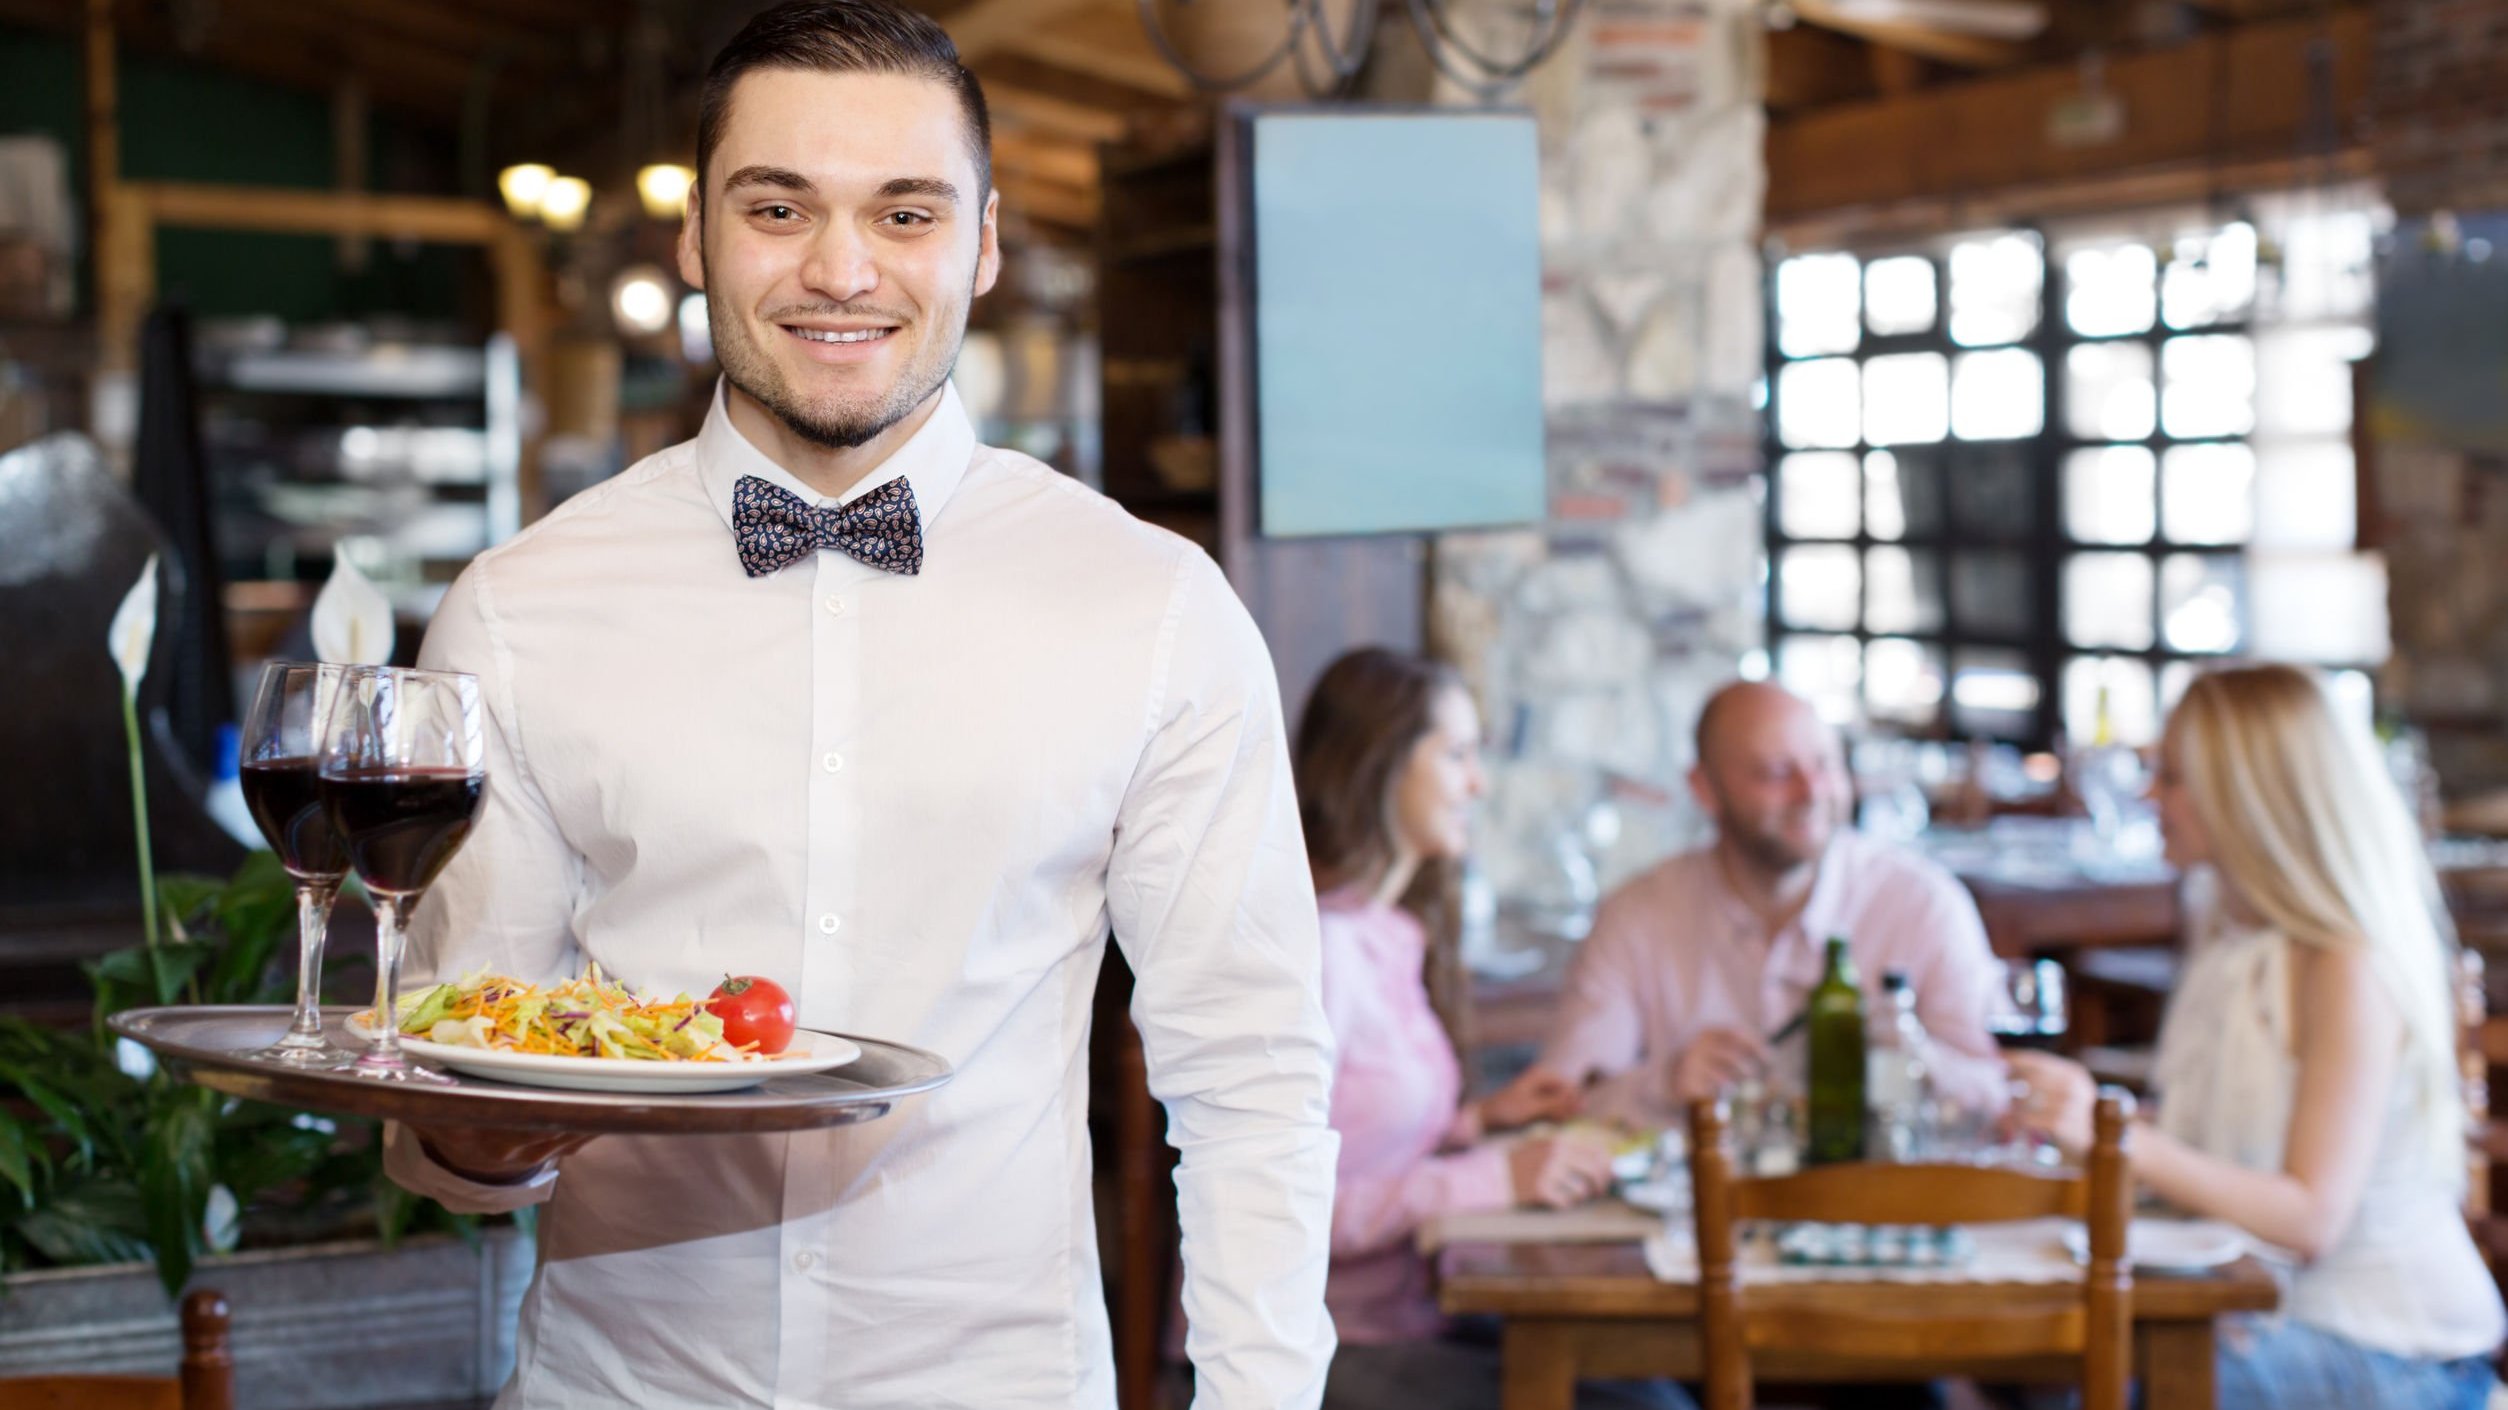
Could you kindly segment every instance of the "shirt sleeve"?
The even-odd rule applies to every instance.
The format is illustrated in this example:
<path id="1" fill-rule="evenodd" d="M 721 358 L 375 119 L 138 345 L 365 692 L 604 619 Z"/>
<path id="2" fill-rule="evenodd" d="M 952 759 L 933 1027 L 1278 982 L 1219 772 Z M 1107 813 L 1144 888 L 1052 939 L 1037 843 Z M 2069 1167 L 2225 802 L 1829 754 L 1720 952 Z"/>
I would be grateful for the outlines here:
<path id="1" fill-rule="evenodd" d="M 467 672 L 479 677 L 485 714 L 484 750 L 488 784 L 472 832 L 413 914 L 402 976 L 403 988 L 486 969 L 534 980 L 571 973 L 579 964 L 571 916 L 581 882 L 581 859 L 563 837 L 523 751 L 515 713 L 510 664 L 489 581 L 492 559 L 474 563 L 448 591 L 431 622 L 417 662 L 423 668 Z M 427 1157 L 417 1140 L 387 1126 L 385 1169 L 396 1182 L 457 1212 L 503 1212 L 549 1198 L 553 1170 L 518 1185 L 483 1185 L 460 1178 Z"/>
<path id="2" fill-rule="evenodd" d="M 1361 992 L 1375 981 L 1357 953 L 1349 921 L 1326 915 L 1323 925 L 1322 999 L 1338 1054 L 1330 1120 L 1341 1139 L 1332 1221 L 1331 1253 L 1336 1257 L 1363 1256 L 1410 1241 L 1424 1223 L 1445 1214 L 1512 1206 L 1512 1179 L 1504 1146 L 1495 1143 L 1399 1163 L 1382 1158 L 1405 1149 L 1408 1138 L 1394 1133 L 1405 1113 L 1388 1107 L 1405 1096 L 1399 1081 L 1374 1086 L 1348 1080 L 1350 1058 L 1386 1029 L 1367 1021 Z M 1352 1166 L 1364 1158 L 1379 1167 L 1361 1171 Z"/>
<path id="3" fill-rule="evenodd" d="M 1336 1342 L 1323 1302 L 1337 1138 L 1326 1123 L 1333 1049 L 1320 1002 L 1317 912 L 1293 794 L 1276 682 L 1259 633 L 1215 566 L 1197 550 L 1183 550 L 1154 668 L 1143 757 L 1119 811 L 1106 891 L 1115 936 L 1137 977 L 1131 1016 L 1142 1035 L 1151 1091 L 1167 1110 L 1169 1139 L 1181 1155 L 1177 1178 L 1189 1354 L 1196 1371 L 1196 1406 L 1208 1410 L 1312 1410 Z"/>
<path id="4" fill-rule="evenodd" d="M 1643 939 L 1637 908 L 1624 902 L 1624 894 L 1607 900 L 1597 914 L 1592 929 L 1571 960 L 1557 1018 L 1538 1062 L 1574 1082 L 1617 1075 L 1637 1066 L 1644 1057 L 1642 1021 L 1635 982 Z"/>
<path id="5" fill-rule="evenodd" d="M 1933 1077 L 1938 1095 L 1970 1108 L 2000 1113 L 2006 1101 L 2005 1065 L 1987 1025 L 1989 1003 L 1996 985 L 1995 960 L 1978 910 L 1966 887 L 1946 873 L 1929 876 L 1922 903 L 1908 933 L 1926 938 L 1920 952 L 1928 956 L 1911 978 L 1916 990 L 1918 1013 L 1934 1050 Z"/>

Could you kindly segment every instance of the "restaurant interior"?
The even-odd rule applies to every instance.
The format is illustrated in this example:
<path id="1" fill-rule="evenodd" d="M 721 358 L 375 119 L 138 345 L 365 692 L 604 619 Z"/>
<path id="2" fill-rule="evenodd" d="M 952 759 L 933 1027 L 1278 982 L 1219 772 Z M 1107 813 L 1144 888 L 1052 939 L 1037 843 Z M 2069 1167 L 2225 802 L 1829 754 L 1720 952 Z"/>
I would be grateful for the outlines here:
<path id="1" fill-rule="evenodd" d="M 1704 787 L 1702 710 L 1737 680 L 1779 687 L 1837 742 L 1845 828 L 1961 882 L 1999 976 L 1993 1033 L 2153 1107 L 2162 1031 L 2201 912 L 2160 795 L 2192 765 L 2161 748 L 2191 688 L 2226 666 L 2300 666 L 2344 738 L 2366 741 L 2437 882 L 2463 1164 L 2458 1214 L 2484 1265 L 2508 1280 L 2508 1138 L 2488 1095 L 2508 1044 L 2508 91 L 2508 10 L 2465 0 L 905 0 L 945 29 L 989 104 L 1001 279 L 973 303 L 951 380 L 983 444 L 1028 456 L 1214 557 L 1268 645 L 1287 731 L 1344 653 L 1372 646 L 1445 663 L 1478 716 L 1474 817 L 1433 923 L 1455 963 L 1425 973 L 1469 1097 L 1512 1091 L 1544 1062 L 1622 888 L 1722 835 Z M 708 299 L 680 267 L 706 65 L 760 5 L 726 0 L 0 0 L 0 660 L 0 754 L 18 780 L 0 817 L 0 1403 L 13 1376 L 163 1379 L 161 1406 L 484 1408 L 514 1372 L 534 1220 L 450 1212 L 386 1176 L 370 1110 L 246 1100 L 130 1037 L 131 1014 L 205 1003 L 286 1007 L 297 992 L 293 892 L 240 789 L 264 667 L 282 660 L 415 665 L 430 619 L 466 565 L 703 426 L 719 392 Z M 1914 1195 L 1822 1220 L 1805 1193 L 1753 1195 L 1774 1121 L 1821 1121 L 1817 1030 L 1808 1094 L 1614 1128 L 1613 1194 L 1434 1217 L 1401 1233 L 1444 1314 L 1482 1337 L 1490 1406 L 1569 1407 L 1580 1383 L 1638 1381 L 1723 1406 L 1795 1405 L 2042 1405 L 2077 1383 L 2096 1405 L 2299 1404 L 2234 1398 L 2222 1331 L 2289 1294 L 2268 1258 L 2172 1269 L 2121 1257 L 2120 1136 L 2084 1107 L 2082 1148 L 1988 1132 L 2046 1191 L 1993 1193 L 1936 1150 L 1933 1222 L 2049 1212 L 2092 1228 L 2043 1317 L 1998 1328 L 1987 1271 L 1901 1280 L 1771 1239 L 1767 1259 L 1831 1277 L 1733 1281 L 1733 1220 L 1862 1232 L 1927 1224 Z M 1109 950 L 1088 1039 L 1090 1163 L 1116 1404 L 1181 1408 L 1192 1391 L 1176 1166 L 1123 959 Z M 319 996 L 361 1003 L 377 980 L 371 907 L 340 905 Z M 1868 960 L 1862 1013 L 1889 1004 Z"/>

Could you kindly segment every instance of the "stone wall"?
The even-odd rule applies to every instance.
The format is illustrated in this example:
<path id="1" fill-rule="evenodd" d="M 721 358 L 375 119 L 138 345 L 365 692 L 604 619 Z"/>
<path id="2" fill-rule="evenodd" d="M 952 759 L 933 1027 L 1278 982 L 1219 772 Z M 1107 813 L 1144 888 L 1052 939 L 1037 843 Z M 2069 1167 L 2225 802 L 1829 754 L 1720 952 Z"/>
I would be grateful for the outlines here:
<path id="1" fill-rule="evenodd" d="M 1519 899 L 1545 892 L 1557 878 L 1554 838 L 1573 828 L 1606 886 L 1701 835 L 1683 783 L 1697 706 L 1761 641 L 1762 534 L 1759 421 L 1751 396 L 1762 366 L 1762 284 L 1755 242 L 1763 198 L 1762 31 L 1743 0 L 1594 0 L 1571 41 L 1515 95 L 1535 112 L 1541 133 L 1545 388 L 1551 511 L 1538 529 L 1445 535 L 1435 544 L 1431 639 L 1472 678 L 1491 734 L 1492 794 L 1477 852 L 1499 896 Z M 1471 101 L 1449 85 L 1440 101 Z"/>

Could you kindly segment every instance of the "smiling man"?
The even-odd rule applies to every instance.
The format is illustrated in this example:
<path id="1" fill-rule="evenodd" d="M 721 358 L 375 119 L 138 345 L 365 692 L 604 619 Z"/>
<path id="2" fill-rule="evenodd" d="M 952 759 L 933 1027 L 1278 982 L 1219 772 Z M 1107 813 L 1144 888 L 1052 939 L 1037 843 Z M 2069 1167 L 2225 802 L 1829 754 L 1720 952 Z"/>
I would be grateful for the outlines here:
<path id="1" fill-rule="evenodd" d="M 1933 1076 L 1945 1097 L 1974 1107 L 2001 1108 L 2003 1068 L 1984 1022 L 1995 971 L 1974 900 L 1954 877 L 1920 856 L 1871 841 L 1846 828 L 1853 792 L 1836 733 L 1805 701 L 1772 683 L 1740 681 L 1711 695 L 1698 719 L 1691 793 L 1718 833 L 1713 845 L 1671 857 L 1606 896 L 1573 962 L 1560 1013 L 1538 1063 L 1488 1105 L 1487 1118 L 1503 1125 L 1579 1111 L 1651 1127 L 1679 1123 L 1686 1105 L 1770 1068 L 1776 1044 L 1821 976 L 1825 940 L 1848 938 L 1869 1008 L 1878 1004 L 1884 970 L 1906 971 L 1934 1046 Z"/>
<path id="2" fill-rule="evenodd" d="M 419 913 L 418 969 L 555 979 L 592 962 L 640 990 L 706 992 L 724 973 L 772 976 L 795 995 L 802 1027 L 866 1033 L 938 1051 L 957 1068 L 951 1084 L 868 1125 L 788 1137 L 523 1140 L 480 1129 L 393 1130 L 389 1166 L 402 1184 L 464 1210 L 540 1207 L 540 1271 L 525 1303 L 516 1375 L 500 1406 L 838 1406 L 851 1410 L 1112 1406 L 1111 1366 L 1090 1207 L 1086 1034 L 1110 923 L 1138 978 L 1134 1012 L 1177 1147 L 1191 1353 L 1205 1407 L 1312 1407 L 1333 1342 L 1321 1302 L 1335 1145 L 1323 1119 L 1331 1054 L 1316 995 L 1316 928 L 1268 654 L 1210 559 L 1033 460 L 981 445 L 948 380 L 971 304 L 1000 265 L 982 94 L 930 20 L 876 0 L 809 0 L 758 15 L 713 62 L 700 111 L 700 182 L 679 249 L 682 274 L 705 290 L 723 379 L 701 434 L 573 500 L 462 575 L 428 633 L 424 664 L 478 673 L 491 717 L 490 790 L 479 827 Z"/>

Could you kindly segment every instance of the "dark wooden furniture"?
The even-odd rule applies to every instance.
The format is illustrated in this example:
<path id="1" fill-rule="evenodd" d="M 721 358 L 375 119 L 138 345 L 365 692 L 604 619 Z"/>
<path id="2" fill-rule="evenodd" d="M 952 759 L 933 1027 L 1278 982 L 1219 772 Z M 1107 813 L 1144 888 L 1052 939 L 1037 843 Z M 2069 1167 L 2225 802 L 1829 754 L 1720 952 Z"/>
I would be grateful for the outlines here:
<path id="1" fill-rule="evenodd" d="M 1719 1102 L 1693 1104 L 1690 1125 L 1706 1410 L 1744 1410 L 1753 1403 L 1753 1356 L 1767 1351 L 1900 1362 L 1922 1375 L 1940 1361 L 2013 1356 L 2077 1356 L 2085 1410 L 2125 1410 L 2133 1283 L 2125 1256 L 2131 1189 L 2123 1148 L 2132 1099 L 2112 1091 L 2101 1095 L 2095 1113 L 2096 1138 L 2083 1173 L 2064 1175 L 1966 1165 L 1862 1164 L 1822 1166 L 1782 1177 L 1736 1178 L 1727 1146 L 1725 1118 Z M 1755 1220 L 1908 1225 L 2001 1222 L 2053 1217 L 2081 1219 L 2087 1225 L 2090 1257 L 2084 1280 L 2057 1302 L 2017 1298 L 1980 1307 L 1963 1296 L 1939 1297 L 1952 1285 L 1900 1285 L 1886 1301 L 1842 1295 L 1836 1286 L 1796 1282 L 1743 1289 L 1738 1264 L 1737 1222 Z"/>
<path id="2" fill-rule="evenodd" d="M 232 1356 L 229 1346 L 229 1308 L 223 1293 L 204 1289 L 187 1294 L 180 1309 L 183 1351 L 177 1378 L 110 1375 L 66 1375 L 0 1380 L 0 1404 L 15 1410 L 237 1410 Z"/>
<path id="3" fill-rule="evenodd" d="M 1441 1306 L 1448 1314 L 1493 1316 L 1503 1325 L 1504 1410 L 1571 1410 L 1578 1379 L 1664 1377 L 1696 1381 L 1704 1368 L 1700 1288 L 1655 1279 L 1635 1244 L 1457 1243 L 1438 1255 Z M 2249 1257 L 2199 1277 L 2144 1278 L 2135 1282 L 2131 1309 L 2134 1370 L 2146 1410 L 2207 1410 L 2214 1402 L 2215 1321 L 2227 1313 L 2270 1311 L 2280 1300 L 2277 1285 L 2265 1265 Z M 1866 1383 L 1908 1374 L 1905 1362 L 1770 1351 L 1754 1359 L 1761 1374 L 1791 1383 Z M 1967 1309 L 1991 1312 L 2079 1297 L 2073 1289 L 2038 1285 L 1947 1284 L 1924 1289 L 1931 1304 L 1948 1314 Z M 2075 1356 L 1939 1358 L 1926 1374 L 1987 1377 L 2003 1382 L 2058 1382 L 2078 1377 L 2080 1362 Z M 1819 1285 L 1840 1308 L 1883 1309 L 1901 1300 L 1909 1285 L 1865 1282 Z"/>
<path id="4" fill-rule="evenodd" d="M 2052 887 L 2015 885 L 1982 877 L 1961 877 L 1977 905 L 1995 954 L 2009 958 L 2026 958 L 2058 951 L 2110 946 L 2174 945 L 2182 923 L 2177 881 L 2170 880 L 2114 884 L 2086 881 L 2074 886 Z"/>

